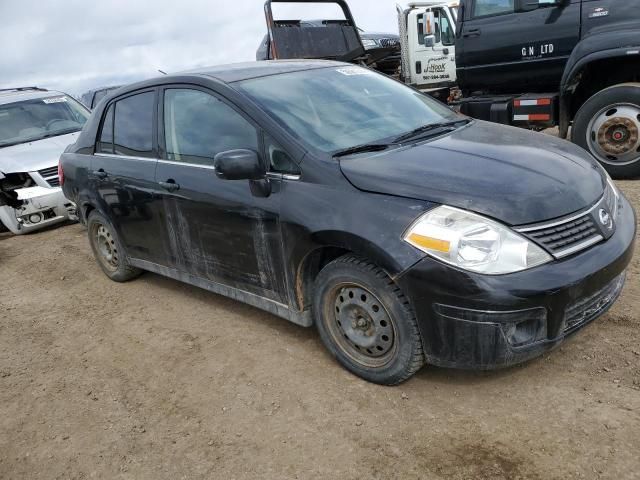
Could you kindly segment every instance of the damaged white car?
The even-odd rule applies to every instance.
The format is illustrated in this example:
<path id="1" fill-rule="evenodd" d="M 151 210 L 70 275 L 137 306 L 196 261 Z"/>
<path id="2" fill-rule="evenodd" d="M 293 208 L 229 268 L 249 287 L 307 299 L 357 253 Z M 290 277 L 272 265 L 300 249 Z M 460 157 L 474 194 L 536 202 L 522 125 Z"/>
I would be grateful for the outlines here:
<path id="1" fill-rule="evenodd" d="M 75 205 L 65 198 L 60 187 L 58 168 L 58 159 L 67 146 L 74 142 L 90 114 L 86 108 L 66 94 L 34 87 L 0 90 L 0 226 L 16 234 L 26 233 L 68 220 L 77 220 Z"/>

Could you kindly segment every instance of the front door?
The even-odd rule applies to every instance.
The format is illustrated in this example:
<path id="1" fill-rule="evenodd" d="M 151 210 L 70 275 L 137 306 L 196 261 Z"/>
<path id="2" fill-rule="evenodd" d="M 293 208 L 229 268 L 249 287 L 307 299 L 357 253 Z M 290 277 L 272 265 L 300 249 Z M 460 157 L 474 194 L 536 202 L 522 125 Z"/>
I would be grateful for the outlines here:
<path id="1" fill-rule="evenodd" d="M 278 301 L 283 300 L 285 291 L 282 269 L 283 264 L 279 220 L 279 206 L 280 198 L 277 181 L 271 194 L 266 197 L 253 194 L 249 181 L 233 181 L 219 179 L 214 172 L 213 159 L 217 153 L 235 149 L 249 149 L 261 152 L 261 135 L 256 127 L 235 109 L 208 90 L 177 86 L 163 89 L 160 102 L 161 110 L 160 141 L 164 151 L 156 172 L 156 180 L 167 189 L 163 196 L 164 230 L 170 253 L 167 266 L 204 279 L 237 288 Z"/>
<path id="2" fill-rule="evenodd" d="M 156 112 L 155 101 L 156 93 L 154 89 L 115 100 L 107 109 L 103 119 L 95 154 L 92 159 L 90 177 L 94 190 L 98 192 L 100 207 L 112 222 L 129 256 L 138 259 L 155 262 L 162 257 L 165 247 L 159 240 L 161 224 L 156 204 L 158 189 L 155 179 L 157 156 L 154 133 Z"/>
<path id="3" fill-rule="evenodd" d="M 550 0 L 468 0 L 463 19 L 459 19 L 460 30 L 457 41 L 457 55 L 458 77 L 463 90 L 498 90 L 502 92 L 541 92 L 557 90 L 567 60 L 580 37 L 580 0 L 572 0 L 570 4 L 558 6 Z"/>
<path id="4" fill-rule="evenodd" d="M 408 23 L 407 27 L 409 48 L 412 53 L 410 63 L 412 76 L 411 83 L 419 87 L 428 88 L 434 88 L 453 84 L 456 79 L 455 48 L 455 22 L 445 8 L 415 8 L 410 11 L 407 19 Z M 433 35 L 435 42 L 434 46 L 427 45 L 425 38 Z"/>

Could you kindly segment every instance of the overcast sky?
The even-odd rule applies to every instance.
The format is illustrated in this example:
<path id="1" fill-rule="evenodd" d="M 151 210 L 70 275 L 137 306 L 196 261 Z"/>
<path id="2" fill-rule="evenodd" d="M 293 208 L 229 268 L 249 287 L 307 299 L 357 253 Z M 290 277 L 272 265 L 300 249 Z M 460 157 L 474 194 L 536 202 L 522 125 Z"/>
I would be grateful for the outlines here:
<path id="1" fill-rule="evenodd" d="M 262 0 L 107 0 L 103 1 L 81 0 L 0 0 L 0 88 L 33 85 L 62 90 L 74 96 L 94 87 L 131 82 L 158 75 L 157 69 L 173 72 L 195 67 L 255 60 L 255 51 L 266 30 Z M 358 26 L 369 31 L 398 32 L 394 0 L 348 0 Z M 337 17 L 336 9 L 313 10 L 308 7 L 285 7 L 279 4 L 276 18 L 302 18 Z"/>

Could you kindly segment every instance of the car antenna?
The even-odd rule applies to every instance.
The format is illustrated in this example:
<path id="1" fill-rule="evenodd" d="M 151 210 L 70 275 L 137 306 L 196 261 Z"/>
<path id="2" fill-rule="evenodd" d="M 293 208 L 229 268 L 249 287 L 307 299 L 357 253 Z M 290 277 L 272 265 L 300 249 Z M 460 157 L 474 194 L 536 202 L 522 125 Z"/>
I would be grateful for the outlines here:
<path id="1" fill-rule="evenodd" d="M 167 73 L 162 70 L 158 69 L 157 71 L 162 74 L 165 75 L 167 75 Z"/>

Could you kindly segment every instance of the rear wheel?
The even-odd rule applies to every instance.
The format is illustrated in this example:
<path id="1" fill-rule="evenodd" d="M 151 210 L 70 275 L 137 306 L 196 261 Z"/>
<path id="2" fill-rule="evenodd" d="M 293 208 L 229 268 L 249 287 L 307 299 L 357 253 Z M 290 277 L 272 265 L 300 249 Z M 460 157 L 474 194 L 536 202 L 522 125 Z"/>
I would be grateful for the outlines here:
<path id="1" fill-rule="evenodd" d="M 407 299 L 393 282 L 379 267 L 364 259 L 351 255 L 346 255 L 328 264 L 317 276 L 314 309 L 316 325 L 325 346 L 345 368 L 366 380 L 379 384 L 394 385 L 405 381 L 421 368 L 424 363 L 422 344 L 415 317 Z"/>
<path id="2" fill-rule="evenodd" d="M 572 133 L 572 141 L 590 152 L 614 178 L 631 178 L 640 176 L 640 84 L 624 84 L 608 88 L 591 97 L 580 109 L 576 115 Z"/>
<path id="3" fill-rule="evenodd" d="M 98 211 L 92 211 L 89 216 L 87 224 L 89 239 L 94 255 L 103 272 L 111 279 L 118 282 L 125 282 L 137 277 L 142 271 L 130 265 L 115 231 L 109 222 Z"/>

